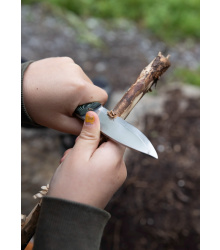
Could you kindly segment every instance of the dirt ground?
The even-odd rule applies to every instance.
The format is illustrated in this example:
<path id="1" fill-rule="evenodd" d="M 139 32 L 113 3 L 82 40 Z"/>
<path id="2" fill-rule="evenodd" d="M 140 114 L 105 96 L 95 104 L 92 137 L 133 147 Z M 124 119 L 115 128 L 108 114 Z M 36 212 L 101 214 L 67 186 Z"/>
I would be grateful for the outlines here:
<path id="1" fill-rule="evenodd" d="M 128 170 L 128 177 L 124 185 L 115 196 L 106 209 L 111 213 L 112 217 L 106 228 L 102 243 L 102 249 L 113 249 L 140 250 L 145 249 L 152 250 L 156 249 L 160 250 L 164 249 L 193 250 L 199 249 L 199 236 L 200 180 L 199 158 L 200 156 L 199 150 L 200 146 L 199 135 L 199 98 L 194 99 L 185 97 L 179 89 L 168 92 L 169 98 L 165 104 L 163 115 L 149 115 L 145 117 L 145 133 L 149 134 L 149 138 L 153 145 L 157 145 L 157 150 L 159 157 L 158 161 L 141 153 L 130 154 L 126 162 Z"/>
<path id="2" fill-rule="evenodd" d="M 143 68 L 161 51 L 166 55 L 171 54 L 171 67 L 158 83 L 157 89 L 151 94 L 144 97 L 133 112 L 127 117 L 150 139 L 158 154 L 158 160 L 137 152 L 128 149 L 125 158 L 128 171 L 127 180 L 111 200 L 106 209 L 112 216 L 107 225 L 102 239 L 101 250 L 188 250 L 199 250 L 200 224 L 200 109 L 199 89 L 186 87 L 187 85 L 173 83 L 171 88 L 166 79 L 177 67 L 197 67 L 199 62 L 199 45 L 191 45 L 177 44 L 171 48 L 160 41 L 152 40 L 149 31 L 141 30 L 133 24 L 124 22 L 116 28 L 99 20 L 89 19 L 85 22 L 91 32 L 104 42 L 104 47 L 98 47 L 77 39 L 77 32 L 61 21 L 48 11 L 38 5 L 33 7 L 22 6 L 22 57 L 32 60 L 53 56 L 69 56 L 82 66 L 89 77 L 104 76 L 109 80 L 112 90 L 110 106 L 119 100 L 120 96 L 135 80 Z M 58 165 L 63 151 L 62 144 L 62 133 L 49 129 L 32 129 L 22 128 L 21 133 L 22 143 L 21 182 L 21 212 L 25 214 L 29 213 L 36 203 L 32 196 L 39 191 L 39 187 L 48 183 Z"/>

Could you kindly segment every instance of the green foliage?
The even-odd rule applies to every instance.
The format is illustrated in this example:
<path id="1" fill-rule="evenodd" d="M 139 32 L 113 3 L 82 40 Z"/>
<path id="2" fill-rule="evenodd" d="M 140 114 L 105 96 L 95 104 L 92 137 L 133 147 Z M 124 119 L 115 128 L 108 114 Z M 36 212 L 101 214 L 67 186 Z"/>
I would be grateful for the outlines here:
<path id="1" fill-rule="evenodd" d="M 175 69 L 174 73 L 174 77 L 175 79 L 179 79 L 184 82 L 190 84 L 197 86 L 200 86 L 200 71 L 199 67 L 197 70 L 191 70 L 184 68 L 178 68 L 176 69 Z"/>
<path id="2" fill-rule="evenodd" d="M 175 42 L 190 37 L 194 38 L 198 40 L 200 35 L 200 0 L 186 0 L 182 1 L 174 0 L 83 0 L 79 1 L 73 0 L 40 0 L 43 2 L 53 4 L 72 11 L 78 15 L 83 16 L 92 16 L 104 18 L 117 18 L 121 17 L 133 20 L 139 23 L 150 30 L 162 39 L 171 42 Z M 30 4 L 39 1 L 33 0 L 21 0 L 22 4 Z"/>
<path id="3" fill-rule="evenodd" d="M 199 38 L 200 32 L 199 28 L 200 24 L 199 19 L 199 0 L 186 0 L 181 2 L 176 0 L 156 1 L 152 0 L 146 16 L 144 18 L 145 24 L 150 28 L 161 38 L 167 40 L 173 40 L 174 42 L 183 39 L 187 37 L 193 37 L 197 39 Z M 149 13 L 154 13 L 153 15 Z"/>

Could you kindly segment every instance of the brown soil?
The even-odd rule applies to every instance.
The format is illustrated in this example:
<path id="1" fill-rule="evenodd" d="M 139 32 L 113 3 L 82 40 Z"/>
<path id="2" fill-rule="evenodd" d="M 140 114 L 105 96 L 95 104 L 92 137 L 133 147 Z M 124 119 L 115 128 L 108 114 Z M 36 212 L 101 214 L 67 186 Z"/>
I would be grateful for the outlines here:
<path id="1" fill-rule="evenodd" d="M 165 106 L 165 111 L 162 116 L 148 116 L 145 118 L 146 124 L 145 131 L 153 145 L 157 145 L 157 151 L 160 159 L 156 160 L 141 153 L 131 154 L 127 161 L 128 177 L 125 183 L 109 204 L 106 210 L 111 213 L 112 217 L 107 226 L 103 237 L 102 246 L 102 250 L 115 249 L 160 250 L 164 249 L 193 250 L 199 249 L 199 228 L 200 186 L 199 151 L 200 147 L 199 134 L 199 99 L 185 98 L 179 90 L 174 90 L 169 93 L 170 97 Z M 187 104 L 185 108 L 181 104 L 184 99 Z"/>

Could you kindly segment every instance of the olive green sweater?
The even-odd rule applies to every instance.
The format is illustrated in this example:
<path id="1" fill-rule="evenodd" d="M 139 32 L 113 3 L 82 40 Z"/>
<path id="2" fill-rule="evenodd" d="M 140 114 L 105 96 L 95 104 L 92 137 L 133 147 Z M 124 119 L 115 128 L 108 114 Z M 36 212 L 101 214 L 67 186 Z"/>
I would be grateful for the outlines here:
<path id="1" fill-rule="evenodd" d="M 44 197 L 42 203 L 39 219 L 34 240 L 34 250 L 80 250 L 99 250 L 101 239 L 103 232 L 105 226 L 110 217 L 110 214 L 104 210 L 93 207 L 75 202 L 51 197 Z M 21 94 L 21 110 L 22 124 L 32 126 L 38 126 L 31 118 L 27 112 L 23 100 L 23 94 Z M 32 61 L 22 64 L 21 77 L 21 81 L 23 86 L 23 79 L 25 71 L 31 62 Z"/>
<path id="2" fill-rule="evenodd" d="M 34 244 L 34 250 L 68 250 L 72 249 L 77 250 L 98 250 L 100 246 L 101 239 L 103 232 L 105 226 L 110 217 L 110 214 L 103 210 L 82 204 L 65 200 L 58 199 L 50 197 L 44 197 L 43 200 L 40 214 L 37 227 Z"/>

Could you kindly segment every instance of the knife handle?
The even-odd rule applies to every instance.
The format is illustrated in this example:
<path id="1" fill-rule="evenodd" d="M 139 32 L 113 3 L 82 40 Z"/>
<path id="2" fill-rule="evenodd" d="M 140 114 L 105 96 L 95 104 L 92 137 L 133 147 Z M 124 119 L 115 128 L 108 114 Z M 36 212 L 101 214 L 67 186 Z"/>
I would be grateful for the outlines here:
<path id="1" fill-rule="evenodd" d="M 78 117 L 83 118 L 88 111 L 92 111 L 96 109 L 102 105 L 98 102 L 91 102 L 93 103 L 89 103 L 78 106 L 74 112 Z"/>

